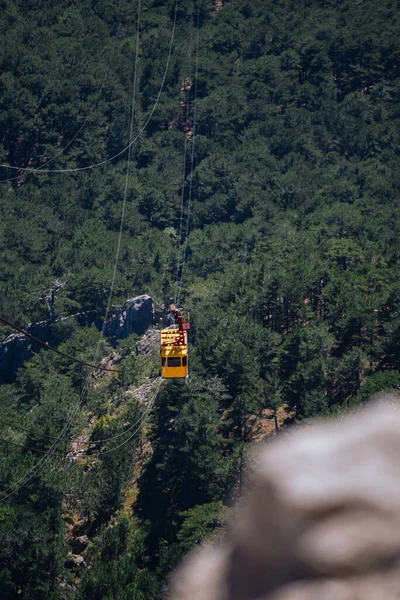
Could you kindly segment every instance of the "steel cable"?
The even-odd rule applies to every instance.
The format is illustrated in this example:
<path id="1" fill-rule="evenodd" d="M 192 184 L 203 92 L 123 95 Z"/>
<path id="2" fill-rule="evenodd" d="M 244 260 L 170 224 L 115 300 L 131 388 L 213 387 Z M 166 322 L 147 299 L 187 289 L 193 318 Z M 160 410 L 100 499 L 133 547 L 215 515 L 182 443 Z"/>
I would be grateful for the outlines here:
<path id="1" fill-rule="evenodd" d="M 167 75 L 171 58 L 176 25 L 177 15 L 178 0 L 176 0 L 174 18 L 172 31 L 165 69 L 163 75 L 161 84 L 154 104 L 144 124 L 135 137 L 131 140 L 127 146 L 111 157 L 94 164 L 80 167 L 61 169 L 41 169 L 39 173 L 70 173 L 79 172 L 96 168 L 107 164 L 120 156 L 130 149 L 134 143 L 138 140 L 146 129 L 157 107 L 163 90 Z M 22 171 L 28 173 L 30 172 L 37 173 L 39 169 L 35 169 L 0 163 L 0 167 Z M 10 180 L 5 179 L 0 181 L 0 183 L 6 182 Z"/>
<path id="2" fill-rule="evenodd" d="M 182 240 L 184 207 L 186 173 L 187 161 L 187 148 L 188 142 L 187 133 L 186 131 L 184 146 L 184 158 L 182 182 L 181 204 L 180 211 L 180 221 L 178 241 L 177 260 L 175 291 L 175 304 L 178 292 L 179 277 L 180 265 L 180 261 Z M 189 54 L 188 72 L 189 78 L 191 71 L 192 40 L 193 36 L 192 25 L 190 29 Z M 186 124 L 187 126 L 189 115 L 189 106 L 190 90 L 187 91 L 186 98 Z"/>
<path id="3" fill-rule="evenodd" d="M 45 456 L 40 459 L 36 465 L 17 482 L 10 486 L 0 494 L 0 502 L 3 502 L 29 482 L 32 478 L 40 472 L 51 458 L 58 444 L 70 426 L 84 399 L 90 380 L 91 374 L 89 374 L 86 379 L 81 392 L 80 397 L 76 405 L 72 410 L 69 418 L 63 428 L 57 440 L 55 440 Z M 120 247 L 122 234 L 122 228 L 120 228 L 119 238 L 117 246 L 116 257 L 106 312 L 101 334 L 104 335 L 105 327 L 111 307 L 111 302 Z M 176 0 L 174 24 L 173 32 L 174 32 L 176 20 L 178 0 Z M 98 356 L 101 342 L 99 341 L 97 345 L 96 354 L 96 360 Z M 140 19 L 140 2 L 138 8 L 138 30 Z M 139 60 L 136 52 L 135 61 Z M 133 119 L 133 111 L 131 111 L 131 119 Z M 132 131 L 132 123 L 131 125 L 130 132 Z M 170 48 L 172 48 L 172 39 Z M 135 73 L 137 68 L 135 65 Z"/>
<path id="4" fill-rule="evenodd" d="M 2 322 L 16 331 L 26 336 L 46 349 L 50 350 L 76 363 L 81 364 L 85 366 L 95 370 L 113 372 L 121 373 L 124 371 L 117 369 L 112 369 L 104 367 L 83 361 L 75 358 L 61 351 L 36 337 L 15 325 L 9 321 L 5 318 L 0 316 L 0 321 Z"/>
<path id="5" fill-rule="evenodd" d="M 151 411 L 160 388 L 163 380 L 161 379 L 157 388 L 144 414 L 142 420 L 141 418 L 141 423 L 138 428 L 134 432 L 134 433 L 130 435 L 128 439 L 124 440 L 125 441 L 115 447 L 105 451 L 100 454 L 100 457 L 110 453 L 119 449 L 129 442 L 143 426 L 147 418 Z"/>
<path id="6" fill-rule="evenodd" d="M 177 293 L 176 303 L 179 306 L 181 292 L 183 283 L 184 271 L 187 253 L 188 239 L 189 232 L 192 201 L 193 177 L 194 165 L 194 156 L 196 131 L 196 111 L 197 97 L 198 75 L 198 63 L 199 41 L 200 11 L 200 7 L 198 4 L 197 19 L 196 57 L 195 60 L 195 83 L 194 98 L 193 121 L 192 152 L 191 150 L 191 166 L 188 198 L 187 215 L 185 237 L 181 266 L 181 273 Z"/>

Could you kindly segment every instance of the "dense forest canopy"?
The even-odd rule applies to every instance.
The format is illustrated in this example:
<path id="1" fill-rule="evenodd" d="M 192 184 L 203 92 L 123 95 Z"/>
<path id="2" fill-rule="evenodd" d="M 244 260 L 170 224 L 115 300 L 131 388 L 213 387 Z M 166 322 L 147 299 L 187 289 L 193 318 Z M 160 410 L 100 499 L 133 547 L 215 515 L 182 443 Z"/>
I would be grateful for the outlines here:
<path id="1" fill-rule="evenodd" d="M 122 375 L 88 381 L 86 368 L 42 351 L 24 365 L 14 384 L 0 386 L 0 591 L 4 599 L 153 599 L 161 596 L 167 574 L 189 549 L 224 523 L 226 507 L 241 491 L 247 449 L 264 414 L 297 420 L 344 411 L 367 400 L 377 390 L 400 387 L 399 236 L 400 13 L 397 2 L 334 0 L 149 0 L 145 3 L 102 0 L 0 0 L 1 43 L 0 106 L 0 314 L 19 325 L 85 312 L 103 316 L 109 295 L 124 200 L 133 93 L 134 89 L 133 138 L 143 131 L 132 147 L 121 246 L 112 301 L 116 307 L 135 294 L 150 293 L 158 307 L 175 294 L 177 275 L 182 278 L 181 302 L 192 312 L 190 380 L 163 385 L 153 399 L 147 443 L 139 431 L 120 449 L 115 439 L 142 411 L 141 403 L 125 390 L 157 375 L 157 360 L 135 355 L 136 338 L 117 346 Z M 93 327 L 81 328 L 72 319 L 53 324 L 53 336 L 64 351 L 91 362 L 114 351 Z M 82 554 L 89 569 L 72 564 L 68 553 L 85 534 L 90 539 Z M 65 456 L 82 433 L 90 439 L 76 462 Z M 45 298 L 57 287 L 52 308 Z"/>

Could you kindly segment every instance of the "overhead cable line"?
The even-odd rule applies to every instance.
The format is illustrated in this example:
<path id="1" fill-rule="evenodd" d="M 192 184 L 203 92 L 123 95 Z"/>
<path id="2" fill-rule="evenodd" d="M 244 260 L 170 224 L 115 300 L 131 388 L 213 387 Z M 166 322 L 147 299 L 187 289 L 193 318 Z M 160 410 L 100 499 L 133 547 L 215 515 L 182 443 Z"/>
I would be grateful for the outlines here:
<path id="1" fill-rule="evenodd" d="M 0 494 L 0 502 L 4 501 L 14 494 L 25 485 L 43 469 L 51 458 L 58 444 L 68 430 L 82 403 L 89 385 L 91 375 L 89 372 L 84 384 L 78 401 L 72 410 L 70 416 L 59 435 L 57 440 L 55 440 L 45 456 L 42 457 L 35 466 L 31 469 L 17 482 L 10 486 Z M 111 303 L 115 278 L 115 272 L 117 263 L 116 259 L 111 283 L 108 303 L 101 333 L 104 335 L 105 327 L 111 307 Z M 174 33 L 177 13 L 178 0 L 176 0 L 173 32 Z M 97 345 L 96 354 L 96 359 L 100 349 L 100 340 Z M 139 28 L 140 6 L 139 2 L 138 9 L 138 30 Z M 120 243 L 120 238 L 117 245 L 117 260 L 118 258 Z M 119 239 L 122 235 L 122 231 L 120 228 Z M 135 61 L 138 61 L 138 54 L 136 54 Z M 171 41 L 170 51 L 172 47 L 172 39 Z"/>
<path id="2" fill-rule="evenodd" d="M 51 440 L 58 440 L 63 441 L 61 440 L 68 441 L 70 444 L 75 443 L 82 444 L 86 443 L 90 443 L 91 440 L 85 441 L 77 439 L 71 439 L 68 435 L 60 440 L 59 436 L 54 436 L 42 433 L 37 433 L 31 428 L 24 427 L 16 424 L 0 416 L 0 423 L 4 424 L 15 429 L 31 434 L 36 434 L 38 438 L 43 438 Z"/>
<path id="3" fill-rule="evenodd" d="M 103 78 L 103 80 L 96 98 L 78 131 L 74 135 L 72 138 L 58 153 L 43 164 L 36 168 L 41 171 L 42 169 L 64 153 L 66 149 L 68 149 L 85 127 L 97 104 L 102 94 L 105 85 L 109 75 L 113 61 L 115 50 L 119 39 L 120 31 L 122 23 L 123 13 L 120 13 L 119 23 L 115 40 L 112 49 L 109 62 Z M 120 1 L 118 8 L 118 12 L 119 14 L 122 2 Z"/>
<path id="4" fill-rule="evenodd" d="M 120 437 L 132 430 L 141 419 L 140 418 L 132 424 L 125 430 L 114 436 L 107 438 L 103 438 L 99 440 L 94 440 L 88 437 L 88 440 L 84 440 L 77 438 L 70 439 L 70 435 L 60 439 L 60 436 L 54 436 L 46 434 L 40 434 L 36 433 L 39 437 L 49 439 L 51 440 L 64 440 L 69 442 L 69 444 L 75 443 L 81 445 L 85 444 L 105 442 L 111 441 Z M 23 427 L 22 425 L 18 425 L 0 416 L 0 423 L 4 423 L 4 424 L 24 432 L 32 434 L 36 432 L 31 428 Z M 144 366 L 150 362 L 150 358 L 153 356 L 150 353 L 148 361 L 149 362 L 145 361 Z"/>
<path id="5" fill-rule="evenodd" d="M 140 138 L 152 118 L 160 99 L 165 83 L 171 58 L 176 26 L 178 0 L 176 0 L 175 10 L 172 30 L 166 64 L 163 75 L 160 87 L 153 106 L 144 124 L 137 134 L 129 143 L 129 144 L 113 156 L 96 163 L 82 167 L 58 169 L 41 169 L 39 173 L 70 173 L 83 171 L 93 169 L 106 164 L 112 161 L 120 156 L 130 149 L 135 142 Z M 0 167 L 13 169 L 29 173 L 37 173 L 39 169 L 9 165 L 5 163 L 0 163 Z M 0 181 L 0 183 L 10 181 L 6 179 Z"/>
<path id="6" fill-rule="evenodd" d="M 9 321 L 5 318 L 0 316 L 0 321 L 2 322 L 16 331 L 26 336 L 46 349 L 50 350 L 76 363 L 81 364 L 92 369 L 96 370 L 120 373 L 124 371 L 117 369 L 112 369 L 89 363 L 73 357 L 64 352 L 61 351 L 36 337 L 22 329 L 17 326 Z"/>
<path id="7" fill-rule="evenodd" d="M 131 431 L 135 426 L 142 422 L 144 418 L 142 414 L 135 422 L 126 429 L 118 434 L 115 435 L 111 437 L 97 440 L 91 440 L 92 443 L 96 443 L 97 444 L 112 441 L 118 439 L 123 436 L 127 433 Z M 157 394 L 159 389 L 160 383 L 156 390 L 154 398 Z"/>
<path id="8" fill-rule="evenodd" d="M 136 421 L 125 430 L 111 437 L 94 440 L 89 438 L 87 441 L 75 439 L 72 440 L 67 437 L 60 439 L 59 436 L 51 436 L 44 434 L 36 434 L 40 437 L 43 437 L 49 439 L 68 442 L 69 445 L 74 443 L 81 445 L 85 444 L 92 445 L 100 445 L 120 438 L 130 432 L 134 427 L 139 426 L 131 436 L 121 444 L 121 446 L 132 438 L 141 426 L 141 423 L 145 421 L 149 412 L 148 407 L 146 409 L 139 417 Z M 48 449 L 45 450 L 36 448 L 15 442 L 11 440 L 7 440 L 0 438 L 0 443 L 10 443 L 13 445 L 18 446 L 26 450 L 47 454 Z M 0 417 L 0 422 L 19 430 L 29 433 L 34 433 L 32 430 L 16 425 Z M 157 396 L 160 386 L 158 386 L 155 393 L 151 399 L 149 405 L 153 406 L 156 395 Z M 66 454 L 63 454 L 55 451 L 53 454 L 67 458 Z M 101 454 L 107 453 L 106 451 Z"/>
<path id="9" fill-rule="evenodd" d="M 151 411 L 154 404 L 160 388 L 163 382 L 163 381 L 160 377 L 159 385 L 157 386 L 152 398 L 141 420 L 141 423 L 135 431 L 130 435 L 128 439 L 124 440 L 122 443 L 115 447 L 100 453 L 100 457 L 110 453 L 119 449 L 127 443 L 132 440 L 139 430 L 142 429 Z"/>
<path id="10" fill-rule="evenodd" d="M 122 447 L 131 440 L 144 425 L 150 413 L 163 381 L 164 380 L 160 379 L 147 408 L 133 424 L 127 429 L 114 436 L 97 440 L 88 439 L 87 441 L 75 440 L 70 440 L 66 437 L 60 440 L 59 437 L 42 434 L 39 436 L 51 439 L 55 439 L 59 441 L 68 441 L 69 445 L 73 443 L 99 445 L 118 439 L 131 431 L 137 424 L 138 426 L 132 434 L 117 447 L 101 452 L 101 456 L 109 453 Z M 49 450 L 45 450 L 22 444 L 13 441 L 9 439 L 0 438 L 0 443 L 8 443 L 31 452 L 37 452 L 47 454 Z M 11 426 L 12 427 L 30 433 L 33 431 L 13 424 L 1 418 L 0 421 Z M 64 453 L 56 452 L 57 451 L 52 452 L 52 456 L 58 456 L 67 459 L 70 449 Z"/>
<path id="11" fill-rule="evenodd" d="M 42 470 L 53 456 L 56 456 L 56 449 L 71 424 L 73 419 L 83 400 L 88 386 L 90 376 L 89 374 L 85 381 L 81 394 L 74 411 L 71 412 L 71 415 L 67 422 L 64 426 L 57 440 L 53 442 L 53 443 L 44 456 L 22 477 L 16 482 L 1 492 L 0 497 L 0 503 L 5 501 L 14 494 L 21 489 Z"/>
<path id="12" fill-rule="evenodd" d="M 125 181 L 123 200 L 119 232 L 112 278 L 110 289 L 109 301 L 109 305 L 111 308 L 112 293 L 114 288 L 118 263 L 120 252 L 125 217 L 129 179 L 133 131 L 133 127 L 135 111 L 137 80 L 137 73 L 139 49 L 140 29 L 140 0 L 138 0 L 137 34 L 136 37 L 135 63 L 134 70 L 134 80 L 131 105 L 131 112 L 129 136 L 128 154 Z M 171 52 L 172 45 L 171 43 L 170 50 Z"/>
<path id="13" fill-rule="evenodd" d="M 117 447 L 101 452 L 100 456 L 103 456 L 121 448 L 127 443 L 133 439 L 138 432 L 145 424 L 153 406 L 161 385 L 162 381 L 161 379 L 160 382 L 153 395 L 146 410 L 142 414 L 128 429 L 118 435 L 108 438 L 97 440 L 88 440 L 87 443 L 96 444 L 102 444 L 117 439 L 130 431 L 137 425 L 139 425 L 132 434 Z M 30 452 L 35 452 L 47 454 L 48 450 L 41 449 L 19 443 L 9 439 L 0 438 L 0 443 L 9 444 L 23 449 Z M 64 452 L 66 453 L 57 452 L 53 451 L 52 455 L 66 459 L 69 451 Z M 26 431 L 31 431 L 12 424 L 9 424 L 13 427 Z M 59 439 L 54 436 L 47 436 L 43 435 L 42 437 L 53 439 Z M 70 443 L 76 443 L 76 441 L 70 441 Z M 8 423 L 2 419 L 0 419 L 3 422 Z M 66 440 L 69 438 L 63 438 Z"/>
<path id="14" fill-rule="evenodd" d="M 12 445 L 23 448 L 23 449 L 34 452 L 44 453 L 44 454 L 48 452 L 48 450 L 46 450 L 35 448 L 18 443 L 13 441 L 9 439 L 6 440 L 2 438 L 0 438 L 0 443 L 12 444 Z M 57 456 L 64 457 L 65 459 L 65 455 L 59 452 L 57 452 L 53 454 Z"/>
<path id="15" fill-rule="evenodd" d="M 16 424 L 3 418 L 4 417 L 0 417 L 0 423 L 2 423 L 13 428 L 29 433 L 34 433 L 34 431 L 33 430 Z M 58 437 L 56 436 L 52 436 L 44 434 L 39 434 L 39 437 L 42 437 L 48 439 L 58 439 Z M 63 438 L 66 439 L 70 439 L 68 438 Z"/>
<path id="16" fill-rule="evenodd" d="M 180 259 L 182 240 L 184 208 L 185 188 L 187 161 L 187 147 L 188 143 L 187 130 L 186 132 L 184 146 L 184 159 L 182 181 L 181 206 L 180 209 L 180 219 L 178 243 L 176 275 L 175 292 L 175 300 L 178 293 L 178 286 L 180 267 Z M 193 27 L 191 22 L 190 32 L 189 51 L 188 71 L 188 75 L 190 78 L 191 70 L 192 42 L 193 32 Z M 189 118 L 190 96 L 190 89 L 188 89 L 186 96 L 186 130 Z"/>
<path id="17" fill-rule="evenodd" d="M 200 5 L 198 5 L 197 16 L 197 29 L 196 46 L 195 69 L 195 84 L 194 97 L 193 120 L 193 131 L 192 142 L 191 161 L 190 174 L 189 189 L 187 211 L 185 238 L 182 257 L 180 278 L 177 293 L 176 304 L 179 305 L 181 292 L 183 283 L 184 271 L 187 253 L 188 240 L 192 202 L 193 177 L 194 167 L 194 156 L 196 132 L 196 109 L 197 99 L 198 77 L 198 65 L 199 43 L 200 13 Z"/>
<path id="18" fill-rule="evenodd" d="M 98 103 L 109 75 L 115 51 L 119 38 L 123 15 L 120 11 L 120 9 L 122 2 L 120 1 L 118 8 L 118 12 L 120 15 L 116 37 L 112 48 L 111 55 L 108 65 L 96 98 L 82 124 L 68 143 L 57 153 L 50 159 L 26 174 L 28 176 L 40 170 L 42 170 L 48 165 L 61 156 L 68 149 L 85 127 L 89 119 Z M 4 182 L 8 182 L 20 179 L 21 175 L 16 176 L 5 180 L 0 180 L 0 183 Z M 101 53 L 102 54 L 106 51 L 105 47 Z"/>
<path id="19" fill-rule="evenodd" d="M 55 440 L 45 456 L 17 482 L 10 486 L 0 494 L 0 502 L 4 501 L 19 490 L 44 468 L 52 456 L 59 442 L 71 425 L 72 421 L 80 407 L 89 385 L 91 374 L 88 374 L 79 399 L 71 413 L 70 417 L 60 433 L 58 440 Z M 142 129 L 134 140 L 130 141 L 129 145 L 122 151 L 118 155 L 118 156 L 127 150 L 142 133 L 150 120 L 158 103 L 164 84 L 171 56 L 177 17 L 178 4 L 178 0 L 176 0 L 175 6 L 173 26 L 168 56 L 167 63 L 159 93 L 150 115 Z M 102 334 L 104 334 L 105 325 L 111 308 L 111 301 L 115 276 L 113 276 L 107 308 L 102 330 Z M 97 347 L 96 356 L 97 358 L 100 348 L 100 341 Z M 117 246 L 117 257 L 119 253 L 120 239 Z M 117 155 L 102 163 L 110 162 Z M 120 238 L 122 237 L 122 228 L 120 228 Z M 138 24 L 139 22 L 139 4 L 138 11 Z M 85 168 L 77 169 L 78 170 L 85 170 Z M 65 172 L 72 170 L 63 170 Z"/>

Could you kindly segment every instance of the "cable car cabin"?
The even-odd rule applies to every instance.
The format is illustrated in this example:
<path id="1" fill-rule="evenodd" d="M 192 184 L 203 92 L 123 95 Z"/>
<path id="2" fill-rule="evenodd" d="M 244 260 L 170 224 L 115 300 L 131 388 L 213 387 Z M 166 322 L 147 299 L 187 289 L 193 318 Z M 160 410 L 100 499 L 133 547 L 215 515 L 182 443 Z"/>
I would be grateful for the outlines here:
<path id="1" fill-rule="evenodd" d="M 184 378 L 188 377 L 188 337 L 187 332 L 190 328 L 189 318 L 185 320 L 181 309 L 170 303 L 168 305 L 168 318 L 172 318 L 174 323 L 168 328 L 161 330 L 160 358 L 161 360 L 161 373 L 163 378 Z"/>
<path id="2" fill-rule="evenodd" d="M 161 372 L 163 378 L 184 378 L 188 377 L 188 354 L 187 331 L 175 328 L 161 330 L 161 348 L 160 352 L 161 358 Z"/>

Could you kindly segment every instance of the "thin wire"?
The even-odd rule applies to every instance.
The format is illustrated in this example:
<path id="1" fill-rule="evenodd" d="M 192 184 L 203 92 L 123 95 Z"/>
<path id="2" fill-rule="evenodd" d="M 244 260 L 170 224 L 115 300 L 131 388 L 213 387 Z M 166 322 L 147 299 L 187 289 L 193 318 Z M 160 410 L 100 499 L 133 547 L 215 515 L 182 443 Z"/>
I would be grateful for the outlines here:
<path id="1" fill-rule="evenodd" d="M 44 468 L 47 463 L 51 458 L 58 444 L 70 426 L 82 403 L 89 385 L 91 374 L 88 374 L 84 384 L 78 401 L 72 410 L 70 416 L 57 439 L 53 443 L 47 454 L 22 478 L 18 482 L 17 486 L 14 485 L 10 486 L 0 494 L 0 502 L 4 501 L 19 490 Z M 115 280 L 115 276 L 122 234 L 121 227 L 117 247 L 117 258 L 115 262 L 108 303 L 101 333 L 104 335 L 105 326 L 111 307 L 111 302 Z M 177 13 L 178 0 L 176 0 L 174 24 L 173 32 L 174 33 Z M 95 355 L 97 359 L 100 349 L 101 340 L 99 340 Z M 139 27 L 139 9 L 138 11 L 138 29 Z M 139 60 L 136 52 L 135 61 Z M 171 40 L 170 52 L 172 47 L 172 38 Z M 135 72 L 137 67 L 135 64 Z M 131 116 L 133 119 L 133 112 Z"/>
<path id="2" fill-rule="evenodd" d="M 132 101 L 129 139 L 130 143 L 129 146 L 125 182 L 123 201 L 122 210 L 118 240 L 111 286 L 109 300 L 109 306 L 111 306 L 112 293 L 114 288 L 118 262 L 119 258 L 125 217 L 127 199 L 129 176 L 130 169 L 133 128 L 135 109 L 136 96 L 137 78 L 138 57 L 139 51 L 140 17 L 140 9 L 141 5 L 139 0 L 138 3 L 138 15 L 137 30 L 135 54 L 134 81 L 132 96 Z"/>
<path id="3" fill-rule="evenodd" d="M 54 454 L 57 446 L 65 432 L 67 431 L 85 395 L 88 381 L 90 376 L 88 376 L 83 387 L 80 398 L 74 411 L 71 412 L 71 416 L 63 428 L 61 432 L 58 440 L 54 441 L 51 447 L 45 455 L 17 482 L 5 489 L 1 494 L 0 503 L 5 501 L 23 487 L 45 467 Z"/>
<path id="4" fill-rule="evenodd" d="M 180 261 L 182 241 L 183 223 L 184 203 L 186 174 L 187 156 L 187 150 L 188 140 L 187 135 L 185 135 L 184 148 L 184 158 L 182 182 L 181 204 L 180 215 L 180 222 L 178 242 L 176 275 L 175 294 L 175 300 L 177 299 L 179 280 Z M 188 75 L 190 78 L 191 68 L 192 42 L 193 32 L 193 28 L 191 24 L 190 32 L 189 53 Z M 186 125 L 189 117 L 189 108 L 190 88 L 187 93 L 186 120 Z"/>
<path id="5" fill-rule="evenodd" d="M 94 440 L 90 438 L 87 440 L 82 440 L 78 438 L 72 439 L 68 435 L 61 439 L 68 441 L 70 444 L 74 443 L 82 445 L 85 444 L 91 444 L 108 441 L 111 441 L 120 437 L 128 432 L 139 422 L 140 418 L 135 422 L 131 425 L 125 430 L 117 435 L 99 440 Z M 26 428 L 20 425 L 17 425 L 12 422 L 0 417 L 0 422 L 19 430 L 32 434 L 34 433 L 33 429 Z M 54 436 L 43 434 L 38 434 L 40 437 L 53 440 L 58 440 L 61 438 L 58 436 Z M 145 362 L 143 366 L 151 363 L 150 358 L 152 359 L 154 355 L 150 354 Z"/>
<path id="6" fill-rule="evenodd" d="M 143 420 L 143 416 L 141 415 L 131 426 L 122 432 L 111 437 L 97 440 L 90 440 L 90 443 L 94 443 L 97 444 L 112 441 L 116 439 L 118 439 L 123 436 L 130 431 L 139 423 Z M 158 389 L 157 387 L 157 392 L 155 393 L 158 393 Z"/>
<path id="7" fill-rule="evenodd" d="M 90 438 L 87 440 L 71 439 L 67 436 L 61 439 L 69 442 L 69 444 L 73 444 L 73 443 L 82 445 L 85 444 L 91 445 L 98 444 L 102 444 L 106 442 L 112 441 L 120 438 L 126 434 L 130 431 L 137 425 L 142 422 L 144 418 L 142 414 L 135 422 L 122 432 L 113 436 L 107 438 L 103 438 L 96 440 Z M 33 433 L 33 430 L 28 429 L 14 424 L 0 417 L 1 422 L 19 430 L 29 433 Z M 0 442 L 8 442 L 26 449 L 39 452 L 45 453 L 49 450 L 42 450 L 35 448 L 30 447 L 8 440 L 4 440 L 0 438 Z M 39 434 L 40 436 L 45 438 L 50 439 L 60 440 L 59 436 L 51 436 L 44 434 Z M 66 457 L 60 453 L 54 453 L 57 455 Z"/>
<path id="8" fill-rule="evenodd" d="M 142 414 L 136 421 L 125 430 L 114 436 L 108 437 L 109 438 L 93 439 L 89 438 L 88 440 L 71 439 L 67 436 L 61 439 L 57 436 L 51 436 L 44 434 L 39 434 L 39 436 L 48 439 L 57 440 L 62 441 L 62 440 L 66 441 L 70 444 L 89 445 L 100 444 L 118 439 L 128 433 L 139 423 L 143 420 Z M 28 433 L 34 433 L 33 430 L 27 429 L 0 418 L 1 422 L 14 428 Z M 33 448 L 27 448 L 26 446 L 19 444 L 14 443 L 16 442 L 10 442 L 22 447 L 39 452 L 47 453 L 47 450 L 41 450 Z M 0 438 L 0 441 L 7 441 Z"/>
<path id="9" fill-rule="evenodd" d="M 2 417 L 0 417 L 0 422 L 6 425 L 19 430 L 22 431 L 33 434 L 34 432 L 32 429 L 26 428 L 22 426 L 14 424 L 13 422 L 7 420 Z M 52 436 L 44 434 L 40 434 L 40 437 L 48 439 L 58 439 L 58 436 Z M 68 438 L 63 438 L 66 439 L 70 439 Z"/>
<path id="10" fill-rule="evenodd" d="M 122 432 L 116 435 L 111 437 L 98 440 L 92 440 L 93 443 L 102 443 L 112 441 L 121 437 L 130 431 L 139 423 L 143 420 L 142 414 L 131 426 Z M 159 383 L 159 385 L 156 389 L 156 391 L 155 395 L 157 395 L 160 385 Z"/>
<path id="11" fill-rule="evenodd" d="M 74 135 L 70 141 L 54 156 L 31 172 L 26 173 L 26 177 L 34 173 L 41 170 L 60 156 L 68 149 L 85 127 L 97 104 L 100 98 L 109 75 L 111 67 L 121 28 L 122 25 L 123 11 L 120 15 L 119 23 L 115 41 L 112 48 L 111 55 L 102 83 L 96 98 L 78 131 Z M 21 175 L 16 176 L 5 180 L 0 180 L 0 183 L 9 182 L 20 179 Z M 118 12 L 120 12 L 120 8 L 122 3 L 121 0 L 118 7 Z M 106 48 L 99 54 L 102 55 L 106 50 Z M 45 95 L 42 99 L 46 96 L 48 92 Z"/>
<path id="12" fill-rule="evenodd" d="M 2 438 L 0 438 L 0 443 L 13 444 L 11 445 L 17 446 L 30 451 L 42 453 L 47 453 L 48 450 L 46 450 L 35 448 L 21 444 L 18 443 L 8 439 L 6 440 Z M 55 455 L 64 457 L 65 458 L 64 454 L 58 452 Z"/>
<path id="13" fill-rule="evenodd" d="M 72 361 L 83 365 L 92 369 L 103 371 L 122 373 L 124 371 L 117 369 L 112 369 L 92 364 L 73 357 L 63 352 L 34 336 L 15 325 L 9 321 L 5 318 L 0 316 L 0 321 L 7 325 L 18 332 L 26 336 L 46 349 L 50 350 Z"/>
<path id="14" fill-rule="evenodd" d="M 155 102 L 143 126 L 133 140 L 131 140 L 129 144 L 116 154 L 109 158 L 94 164 L 83 167 L 79 167 L 63 169 L 42 169 L 39 173 L 67 173 L 84 171 L 102 166 L 117 158 L 126 152 L 141 136 L 152 118 L 158 104 L 165 83 L 170 61 L 171 58 L 177 18 L 178 0 L 176 0 L 174 18 L 172 31 L 166 65 L 163 76 L 160 88 L 157 95 Z M 0 167 L 9 168 L 26 172 L 37 172 L 37 169 L 34 169 L 0 163 Z M 6 179 L 0 181 L 0 183 L 10 181 Z"/>
<path id="15" fill-rule="evenodd" d="M 200 5 L 198 5 L 197 18 L 197 30 L 196 47 L 195 70 L 195 83 L 194 98 L 193 121 L 192 151 L 191 154 L 191 167 L 189 189 L 187 215 L 185 238 L 181 269 L 181 275 L 178 288 L 177 303 L 179 306 L 181 292 L 183 283 L 184 271 L 187 253 L 188 239 L 190 222 L 190 218 L 192 202 L 193 175 L 194 167 L 194 156 L 196 132 L 196 111 L 197 97 L 198 75 L 198 64 L 199 42 L 200 9 Z"/>
<path id="16" fill-rule="evenodd" d="M 43 164 L 36 168 L 41 171 L 42 169 L 64 153 L 67 148 L 74 142 L 77 137 L 82 131 L 86 125 L 96 106 L 100 98 L 109 75 L 111 68 L 115 51 L 119 37 L 120 32 L 122 24 L 123 13 L 120 13 L 120 18 L 117 32 L 116 36 L 111 53 L 111 57 L 108 64 L 102 83 L 96 98 L 92 106 L 84 120 L 81 126 L 72 138 L 65 147 L 60 150 L 61 151 Z M 118 12 L 120 12 L 122 2 L 120 1 L 118 8 Z"/>
<path id="17" fill-rule="evenodd" d="M 114 451 L 118 450 L 131 440 L 144 425 L 148 416 L 151 411 L 160 388 L 163 381 L 162 378 L 150 402 L 148 407 L 143 416 L 142 422 L 134 432 L 123 442 L 117 446 L 101 453 L 100 456 L 101 457 Z"/>
<path id="18" fill-rule="evenodd" d="M 63 438 L 65 433 L 71 425 L 73 419 L 82 403 L 88 387 L 91 374 L 89 374 L 86 378 L 78 401 L 72 410 L 69 418 L 63 428 L 58 437 L 53 443 L 46 455 L 41 458 L 17 483 L 17 487 L 13 484 L 3 491 L 0 496 L 6 494 L 4 497 L 0 497 L 0 502 L 3 502 L 15 493 L 25 485 L 37 474 L 44 468 L 54 454 L 58 444 Z M 96 359 L 100 349 L 100 342 L 98 342 L 96 352 Z M 6 493 L 10 490 L 9 494 Z"/>
<path id="19" fill-rule="evenodd" d="M 115 436 L 99 440 L 88 440 L 88 443 L 95 444 L 103 444 L 106 442 L 112 441 L 121 437 L 133 429 L 134 426 L 139 425 L 132 434 L 118 446 L 106 451 L 102 452 L 101 456 L 108 454 L 122 447 L 131 440 L 144 425 L 151 410 L 154 405 L 155 400 L 157 396 L 163 380 L 160 381 L 146 410 L 142 414 L 140 418 L 125 431 Z M 0 443 L 10 443 L 15 446 L 34 452 L 46 454 L 49 450 L 40 449 L 18 443 L 11 440 L 6 440 L 0 437 Z M 65 454 L 58 452 L 53 452 L 52 455 L 61 457 L 65 459 L 67 458 L 67 453 Z M 43 436 L 46 437 L 50 437 L 54 439 L 53 436 Z M 12 425 L 13 427 L 22 428 Z"/>
<path id="20" fill-rule="evenodd" d="M 115 447 L 100 453 L 100 458 L 112 452 L 120 449 L 121 448 L 135 437 L 136 435 L 143 427 L 152 408 L 154 402 L 152 402 L 149 406 L 146 413 L 144 415 L 142 421 L 137 428 L 131 435 L 131 436 L 122 442 L 122 443 Z"/>

